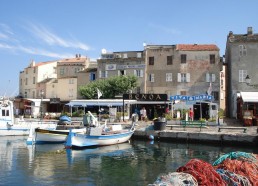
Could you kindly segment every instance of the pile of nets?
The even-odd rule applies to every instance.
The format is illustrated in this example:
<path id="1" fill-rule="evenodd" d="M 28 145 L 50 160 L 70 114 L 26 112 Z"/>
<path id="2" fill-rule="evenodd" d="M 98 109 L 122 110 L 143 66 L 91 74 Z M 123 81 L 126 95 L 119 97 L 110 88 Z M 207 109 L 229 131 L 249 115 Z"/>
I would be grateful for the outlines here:
<path id="1" fill-rule="evenodd" d="M 217 159 L 213 164 L 214 167 L 221 176 L 226 181 L 228 185 L 237 185 L 235 186 L 242 185 L 251 185 L 258 186 L 258 155 L 242 152 L 232 152 L 227 154 L 226 154 Z"/>
<path id="2" fill-rule="evenodd" d="M 148 184 L 154 186 L 179 186 L 183 185 L 192 186 L 200 185 L 207 186 L 228 186 L 226 185 L 235 186 L 258 186 L 258 155 L 250 153 L 240 152 L 230 152 L 219 157 L 212 165 L 202 160 L 198 159 L 192 159 L 187 163 L 183 166 L 179 167 L 176 171 L 168 174 L 160 176 L 154 183 L 155 184 Z"/>

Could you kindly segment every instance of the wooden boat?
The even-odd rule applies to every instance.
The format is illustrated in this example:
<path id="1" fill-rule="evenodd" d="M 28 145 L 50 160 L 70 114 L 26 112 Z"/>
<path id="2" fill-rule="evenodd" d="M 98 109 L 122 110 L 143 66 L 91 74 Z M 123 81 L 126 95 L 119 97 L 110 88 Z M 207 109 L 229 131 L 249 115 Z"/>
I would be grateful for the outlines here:
<path id="1" fill-rule="evenodd" d="M 70 130 L 65 143 L 65 148 L 82 148 L 94 146 L 103 146 L 117 144 L 123 143 L 129 140 L 133 134 L 135 129 L 136 116 L 137 115 L 133 114 L 132 119 L 132 123 L 130 127 L 126 129 L 126 127 L 124 130 L 121 124 L 112 124 L 111 127 L 107 127 L 107 125 L 102 125 L 92 126 L 88 127 L 86 133 L 84 134 L 74 132 L 73 129 Z M 93 115 L 94 120 L 96 120 Z"/>
<path id="2" fill-rule="evenodd" d="M 2 96 L 0 99 L 0 136 L 18 136 L 29 135 L 30 128 L 33 126 L 33 127 L 37 127 L 49 129 L 55 129 L 57 125 L 57 121 L 53 121 L 33 120 L 16 120 L 19 119 L 14 117 L 14 108 L 13 101 L 12 101 L 8 99 L 4 99 Z"/>
<path id="3" fill-rule="evenodd" d="M 69 129 L 72 128 L 73 128 L 74 132 L 79 133 L 84 133 L 86 132 L 86 128 L 80 122 L 79 126 L 72 123 L 68 125 L 56 125 L 58 126 L 54 129 L 46 129 L 31 127 L 29 136 L 26 142 L 28 146 L 29 145 L 37 144 L 54 143 L 64 143 L 68 134 L 69 134 Z"/>

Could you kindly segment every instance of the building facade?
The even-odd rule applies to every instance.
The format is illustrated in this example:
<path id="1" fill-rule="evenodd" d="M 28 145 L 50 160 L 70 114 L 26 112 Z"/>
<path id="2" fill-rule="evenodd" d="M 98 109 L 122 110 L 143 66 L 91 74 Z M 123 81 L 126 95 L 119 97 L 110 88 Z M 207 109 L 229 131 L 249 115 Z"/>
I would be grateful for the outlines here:
<path id="1" fill-rule="evenodd" d="M 146 93 L 164 93 L 169 96 L 176 95 L 190 95 L 207 94 L 207 91 L 210 90 L 209 94 L 214 96 L 215 102 L 219 103 L 220 95 L 219 93 L 220 89 L 220 73 L 222 66 L 220 62 L 219 48 L 215 45 L 180 44 L 176 45 L 149 45 L 145 46 L 146 79 L 145 90 Z"/>
<path id="2" fill-rule="evenodd" d="M 138 87 L 134 90 L 132 90 L 132 92 L 137 93 L 144 92 L 145 80 L 145 70 L 144 52 L 142 51 L 136 51 L 114 52 L 108 52 L 108 53 L 104 50 L 101 55 L 101 59 L 97 59 L 98 67 L 98 79 L 105 79 L 113 76 L 128 75 L 134 75 L 138 77 Z"/>
<path id="3" fill-rule="evenodd" d="M 225 57 L 226 71 L 227 75 L 226 82 L 227 85 L 226 90 L 226 94 L 227 116 L 233 118 L 238 118 L 237 98 L 239 97 L 241 91 L 248 92 L 254 92 L 258 90 L 258 87 L 247 85 L 246 80 L 247 74 L 252 80 L 251 84 L 258 84 L 258 75 L 257 71 L 258 65 L 257 58 L 258 60 L 258 34 L 253 33 L 252 27 L 247 27 L 247 33 L 243 34 L 234 34 L 231 30 L 227 37 Z"/>

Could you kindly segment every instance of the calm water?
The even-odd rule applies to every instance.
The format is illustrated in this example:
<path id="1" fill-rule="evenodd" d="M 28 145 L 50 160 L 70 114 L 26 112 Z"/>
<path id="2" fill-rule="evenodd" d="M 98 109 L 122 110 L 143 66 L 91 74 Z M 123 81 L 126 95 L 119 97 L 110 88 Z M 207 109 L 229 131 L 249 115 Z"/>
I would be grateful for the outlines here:
<path id="1" fill-rule="evenodd" d="M 234 151 L 241 151 L 257 153 L 250 148 L 222 147 L 215 147 L 204 145 L 182 144 L 160 142 L 155 142 L 152 144 L 148 141 L 140 141 L 136 140 L 123 144 L 84 150 L 64 150 L 62 144 L 58 145 L 48 145 L 26 146 L 26 137 L 0 137 L 0 185 L 86 185 L 93 186 L 98 185 L 127 186 L 131 186 L 135 185 L 144 186 L 154 182 L 158 176 L 162 173 L 174 172 L 179 167 L 186 164 L 190 159 L 195 158 L 202 159 L 212 164 L 222 153 L 226 153 Z"/>

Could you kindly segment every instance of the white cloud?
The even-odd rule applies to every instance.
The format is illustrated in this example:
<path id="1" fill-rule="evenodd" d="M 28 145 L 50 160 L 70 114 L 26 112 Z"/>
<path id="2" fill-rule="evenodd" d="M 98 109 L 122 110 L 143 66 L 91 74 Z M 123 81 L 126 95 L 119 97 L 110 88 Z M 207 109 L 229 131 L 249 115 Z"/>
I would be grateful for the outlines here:
<path id="1" fill-rule="evenodd" d="M 87 45 L 83 43 L 76 41 L 67 40 L 60 37 L 51 32 L 46 28 L 45 27 L 40 25 L 30 24 L 31 28 L 32 29 L 29 29 L 34 35 L 45 42 L 50 45 L 55 45 L 67 48 L 76 48 L 81 49 L 86 51 L 90 50 L 90 47 Z"/>
<path id="2" fill-rule="evenodd" d="M 175 35 L 176 34 L 177 35 L 181 33 L 179 30 L 163 26 L 164 25 L 160 25 L 153 23 L 149 23 L 149 27 L 150 27 L 160 30 L 160 31 Z"/>

